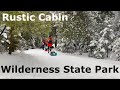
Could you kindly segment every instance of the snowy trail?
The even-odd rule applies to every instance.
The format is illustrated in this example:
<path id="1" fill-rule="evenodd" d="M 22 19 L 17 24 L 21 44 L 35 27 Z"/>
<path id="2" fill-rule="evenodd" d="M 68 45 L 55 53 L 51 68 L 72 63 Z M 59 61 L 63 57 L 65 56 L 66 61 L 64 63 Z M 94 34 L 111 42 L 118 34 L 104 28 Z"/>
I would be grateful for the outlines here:
<path id="1" fill-rule="evenodd" d="M 97 65 L 99 65 L 103 67 L 113 67 L 113 65 L 120 67 L 120 62 L 116 61 L 108 60 L 103 60 L 91 58 L 83 56 L 76 56 L 62 53 L 58 52 L 58 56 L 51 56 L 46 52 L 42 50 L 38 49 L 34 49 L 30 50 L 24 51 L 24 53 L 18 53 L 11 56 L 9 56 L 6 54 L 0 55 L 0 65 L 15 65 L 19 66 L 24 65 L 25 67 L 29 66 L 27 67 L 60 67 L 60 73 L 31 73 L 25 74 L 27 73 L 21 74 L 15 74 L 11 73 L 7 74 L 0 73 L 0 78 L 21 78 L 41 79 L 74 79 L 99 79 L 103 78 L 114 79 L 120 79 L 120 74 L 118 73 L 106 73 L 108 74 L 102 73 L 97 73 L 97 74 L 94 72 L 96 64 Z M 86 67 L 90 67 L 92 69 L 92 73 L 64 73 L 63 70 L 66 65 L 70 66 L 79 67 L 83 66 Z"/>

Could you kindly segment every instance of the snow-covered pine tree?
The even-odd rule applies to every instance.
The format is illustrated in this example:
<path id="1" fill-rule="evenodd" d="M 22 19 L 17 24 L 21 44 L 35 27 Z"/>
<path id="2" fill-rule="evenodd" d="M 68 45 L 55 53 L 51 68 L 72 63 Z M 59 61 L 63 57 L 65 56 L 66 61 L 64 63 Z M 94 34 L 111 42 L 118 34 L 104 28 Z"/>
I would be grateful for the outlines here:
<path id="1" fill-rule="evenodd" d="M 120 37 L 117 37 L 114 42 L 113 42 L 111 46 L 112 48 L 113 53 L 112 53 L 111 57 L 116 59 L 117 60 L 119 60 L 120 62 Z M 114 57 L 113 56 L 114 54 Z"/>
<path id="2" fill-rule="evenodd" d="M 116 11 L 116 18 L 114 22 L 114 26 L 115 30 L 114 29 L 115 33 L 115 37 L 116 36 L 113 42 L 110 47 L 112 48 L 111 58 L 115 59 L 116 60 L 120 60 L 120 11 Z"/>
<path id="3" fill-rule="evenodd" d="M 0 27 L 0 34 L 1 32 L 0 39 L 0 51 L 1 53 L 7 51 L 8 49 L 9 42 L 8 37 L 8 35 L 10 27 L 8 27 L 4 24 L 3 23 Z"/>
<path id="4" fill-rule="evenodd" d="M 108 26 L 104 28 L 100 33 L 100 39 L 98 40 L 98 44 L 96 49 L 94 53 L 96 58 L 102 58 L 109 57 L 109 53 L 111 49 L 110 47 L 109 49 L 109 47 L 113 41 L 115 37 L 114 30 L 113 30 L 111 25 L 106 25 Z"/>
<path id="5" fill-rule="evenodd" d="M 88 36 L 87 38 L 88 31 L 87 30 L 88 24 L 89 22 L 90 24 L 89 19 L 86 12 L 84 11 L 66 11 L 68 12 L 64 12 L 69 16 L 69 21 L 65 22 L 63 22 L 63 26 L 62 26 L 60 31 L 58 33 L 58 38 L 60 39 L 64 38 L 64 42 L 62 43 L 65 43 L 63 47 L 64 48 L 63 51 L 65 50 L 65 52 L 71 52 L 72 50 L 72 53 L 77 51 L 79 50 L 80 54 L 83 52 L 88 51 L 86 50 L 87 48 L 86 49 L 87 42 L 86 44 L 87 40 Z M 82 46 L 83 48 L 84 46 L 84 50 L 82 47 L 83 50 L 80 50 Z M 62 38 L 59 38 L 59 34 L 60 36 Z M 60 42 L 61 44 L 61 41 Z M 58 47 L 59 49 L 59 46 Z"/>
<path id="6" fill-rule="evenodd" d="M 92 32 L 91 33 L 92 40 L 89 46 L 89 56 L 93 56 L 97 58 L 104 58 L 106 56 L 108 57 L 109 50 L 108 45 L 110 45 L 111 44 L 113 40 L 115 35 L 113 22 L 114 20 L 114 13 L 111 11 L 90 11 L 89 14 L 89 16 L 91 20 L 91 26 L 89 26 L 88 30 Z"/>
<path id="7" fill-rule="evenodd" d="M 91 40 L 90 43 L 88 53 L 89 58 L 90 57 L 94 57 L 94 52 L 98 44 L 98 41 L 94 40 Z"/>

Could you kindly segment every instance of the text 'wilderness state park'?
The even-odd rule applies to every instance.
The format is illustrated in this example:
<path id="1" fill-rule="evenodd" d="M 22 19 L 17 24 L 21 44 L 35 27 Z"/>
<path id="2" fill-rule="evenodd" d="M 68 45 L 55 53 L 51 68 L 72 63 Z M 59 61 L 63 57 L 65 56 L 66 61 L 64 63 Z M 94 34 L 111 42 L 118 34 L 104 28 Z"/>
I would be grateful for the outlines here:
<path id="1" fill-rule="evenodd" d="M 37 16 L 33 15 L 28 14 L 30 13 L 23 14 L 19 15 L 21 14 L 17 15 L 15 15 L 4 13 L 2 15 L 2 20 L 5 21 L 36 21 L 37 18 L 39 21 L 68 21 L 68 16 L 60 13 L 58 14 L 52 13 L 48 15 L 47 13 L 47 15 L 43 13 L 41 13 Z"/>

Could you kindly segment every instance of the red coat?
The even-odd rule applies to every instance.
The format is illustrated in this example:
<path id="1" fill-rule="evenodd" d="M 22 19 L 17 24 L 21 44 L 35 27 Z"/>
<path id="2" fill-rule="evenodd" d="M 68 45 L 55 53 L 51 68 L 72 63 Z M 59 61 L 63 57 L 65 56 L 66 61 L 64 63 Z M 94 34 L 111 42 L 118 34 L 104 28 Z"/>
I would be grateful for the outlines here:
<path id="1" fill-rule="evenodd" d="M 52 47 L 52 38 L 50 36 L 48 39 L 48 46 L 51 47 Z"/>
<path id="2" fill-rule="evenodd" d="M 52 47 L 52 44 L 48 43 L 48 46 L 51 47 Z"/>

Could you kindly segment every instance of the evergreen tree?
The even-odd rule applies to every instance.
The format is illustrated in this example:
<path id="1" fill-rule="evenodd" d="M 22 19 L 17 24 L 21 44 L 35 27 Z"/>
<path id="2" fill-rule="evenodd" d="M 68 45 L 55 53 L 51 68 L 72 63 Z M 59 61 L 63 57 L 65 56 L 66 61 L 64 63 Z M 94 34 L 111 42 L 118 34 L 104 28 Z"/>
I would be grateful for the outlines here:
<path id="1" fill-rule="evenodd" d="M 1 24 L 7 24 L 5 25 L 10 27 L 10 29 L 8 33 L 8 39 L 9 43 L 8 48 L 9 54 L 13 54 L 11 53 L 14 52 L 16 50 L 20 43 L 20 41 L 25 35 L 27 31 L 29 36 L 29 38 L 30 39 L 26 40 L 26 44 L 28 44 L 28 45 L 33 47 L 31 48 L 36 48 L 35 44 L 37 39 L 39 39 L 39 41 L 42 36 L 42 34 L 48 34 L 50 32 L 51 28 L 51 22 L 41 22 L 37 19 L 35 20 L 38 20 L 34 22 L 30 21 L 22 21 L 18 22 L 18 21 L 11 22 L 7 21 L 5 22 L 1 21 Z M 48 14 L 46 13 L 50 13 L 46 11 L 1 11 L 0 13 L 2 17 L 2 13 L 7 13 L 13 15 L 17 15 L 29 13 L 29 14 L 33 14 L 37 16 L 42 12 Z M 20 39 L 19 34 L 21 34 L 22 35 Z"/>
<path id="2" fill-rule="evenodd" d="M 114 17 L 114 13 L 110 11 L 97 11 L 94 13 L 93 11 L 91 15 L 90 13 L 90 17 L 94 16 L 93 17 L 91 20 L 93 22 L 91 26 L 93 27 L 89 28 L 92 29 L 92 33 L 94 34 L 91 34 L 92 38 L 93 44 L 95 40 L 96 44 L 94 44 L 94 46 L 89 45 L 91 46 L 89 46 L 90 50 L 90 54 L 88 55 L 93 56 L 97 58 L 103 58 L 105 57 L 105 53 L 108 58 L 109 50 L 109 46 L 113 41 L 115 36 L 114 32 L 113 23 Z M 92 26 L 93 24 L 94 26 Z"/>
<path id="3" fill-rule="evenodd" d="M 114 42 L 113 42 L 111 46 L 112 46 L 112 48 L 113 54 L 116 60 L 120 60 L 120 37 L 117 37 Z"/>
<path id="4" fill-rule="evenodd" d="M 84 39 L 85 41 L 88 35 L 88 33 L 87 29 L 89 22 L 90 24 L 89 19 L 86 12 L 84 11 L 67 11 L 63 13 L 67 14 L 69 17 L 69 21 L 65 22 L 63 22 L 63 25 L 60 31 L 59 32 L 61 36 L 61 38 L 59 39 L 64 40 L 63 43 L 65 43 L 65 46 L 63 46 L 64 50 L 63 51 L 65 50 L 65 52 L 72 52 L 70 51 L 74 52 L 78 49 L 79 51 L 79 46 L 81 42 L 83 47 L 85 46 L 83 42 L 85 42 Z"/>

